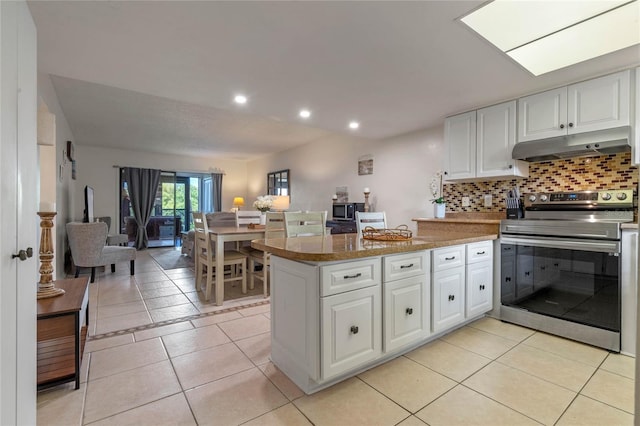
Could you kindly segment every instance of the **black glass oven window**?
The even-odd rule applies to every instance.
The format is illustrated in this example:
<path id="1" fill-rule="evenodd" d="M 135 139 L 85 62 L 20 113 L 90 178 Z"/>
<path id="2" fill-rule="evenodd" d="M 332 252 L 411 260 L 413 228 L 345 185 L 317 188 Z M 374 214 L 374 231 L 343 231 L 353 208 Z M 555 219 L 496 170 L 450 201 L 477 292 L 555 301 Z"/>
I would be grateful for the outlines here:
<path id="1" fill-rule="evenodd" d="M 620 331 L 620 258 L 617 254 L 564 249 L 501 244 L 501 301 L 503 305 L 517 307 L 532 312 L 614 331 Z"/>

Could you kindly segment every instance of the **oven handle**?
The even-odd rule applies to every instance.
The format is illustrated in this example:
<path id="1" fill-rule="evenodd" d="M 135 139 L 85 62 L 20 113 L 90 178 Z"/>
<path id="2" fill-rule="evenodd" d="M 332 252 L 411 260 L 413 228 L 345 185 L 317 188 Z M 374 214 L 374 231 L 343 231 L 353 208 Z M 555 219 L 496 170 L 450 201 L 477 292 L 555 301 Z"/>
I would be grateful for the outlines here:
<path id="1" fill-rule="evenodd" d="M 574 250 L 610 253 L 620 253 L 620 241 L 601 241 L 585 240 L 563 239 L 540 237 L 531 238 L 523 237 L 511 237 L 502 235 L 500 239 L 501 244 L 507 244 L 533 246 Z"/>

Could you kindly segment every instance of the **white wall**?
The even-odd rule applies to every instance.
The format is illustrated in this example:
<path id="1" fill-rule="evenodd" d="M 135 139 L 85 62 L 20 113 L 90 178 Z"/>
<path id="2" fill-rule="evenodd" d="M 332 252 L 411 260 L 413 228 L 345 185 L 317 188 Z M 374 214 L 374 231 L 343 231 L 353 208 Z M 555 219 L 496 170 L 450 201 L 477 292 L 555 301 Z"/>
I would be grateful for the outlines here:
<path id="1" fill-rule="evenodd" d="M 75 182 L 75 200 L 72 220 L 82 221 L 84 206 L 84 187 L 89 184 L 94 190 L 94 216 L 110 216 L 113 223 L 117 223 L 119 216 L 120 193 L 119 189 L 119 169 L 112 166 L 149 168 L 181 172 L 209 172 L 213 167 L 224 171 L 222 195 L 223 199 L 222 210 L 229 210 L 232 206 L 233 196 L 246 196 L 247 180 L 247 166 L 245 161 L 214 159 L 210 158 L 179 156 L 136 151 L 95 147 L 77 144 L 75 149 L 77 162 L 77 178 Z"/>
<path id="2" fill-rule="evenodd" d="M 41 186 L 42 191 L 55 191 L 55 197 L 57 214 L 54 222 L 55 244 L 54 254 L 55 258 L 54 275 L 58 277 L 64 276 L 63 272 L 64 266 L 64 254 L 66 250 L 66 233 L 64 225 L 71 220 L 73 210 L 75 181 L 71 180 L 71 165 L 68 161 L 63 168 L 62 180 L 58 176 L 58 169 L 60 165 L 64 165 L 63 152 L 66 148 L 67 140 L 75 141 L 72 133 L 58 100 L 50 78 L 48 74 L 38 73 L 38 98 L 44 102 L 49 110 L 56 118 L 56 138 L 55 153 L 51 153 L 51 147 L 41 147 L 41 156 L 45 151 L 47 156 L 55 156 L 54 183 L 48 182 Z M 40 171 L 42 179 L 50 180 L 53 172 L 49 169 Z M 47 195 L 42 193 L 41 197 Z"/>
<path id="3" fill-rule="evenodd" d="M 318 141 L 250 162 L 247 168 L 248 196 L 247 203 L 248 207 L 257 196 L 266 193 L 266 176 L 268 172 L 284 169 L 291 169 L 291 210 L 331 210 L 331 197 L 339 186 L 348 186 L 349 201 L 364 202 L 363 188 L 370 187 L 370 201 L 374 210 L 386 211 L 388 224 L 391 228 L 405 223 L 412 229 L 417 228 L 411 218 L 422 217 L 434 217 L 429 186 L 434 173 L 443 168 L 443 150 L 444 129 L 440 126 L 434 128 L 389 139 L 372 141 L 354 137 L 342 136 Z M 373 155 L 373 174 L 358 176 L 358 158 L 365 155 Z"/>

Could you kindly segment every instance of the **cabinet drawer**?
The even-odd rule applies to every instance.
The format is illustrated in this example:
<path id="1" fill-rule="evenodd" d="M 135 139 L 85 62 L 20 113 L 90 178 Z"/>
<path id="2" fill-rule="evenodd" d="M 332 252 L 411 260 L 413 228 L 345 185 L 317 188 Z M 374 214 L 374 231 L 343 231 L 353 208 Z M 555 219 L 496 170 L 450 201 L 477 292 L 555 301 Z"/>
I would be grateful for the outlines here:
<path id="1" fill-rule="evenodd" d="M 434 272 L 451 268 L 465 265 L 465 245 L 460 245 L 458 246 L 454 246 L 441 248 L 433 250 L 433 270 Z"/>
<path id="2" fill-rule="evenodd" d="M 426 251 L 420 251 L 401 255 L 387 256 L 383 258 L 383 265 L 384 281 L 387 282 L 400 279 L 423 275 L 427 274 L 429 271 L 429 263 Z"/>
<path id="3" fill-rule="evenodd" d="M 493 258 L 493 241 L 484 241 L 482 242 L 467 244 L 466 259 L 467 264 L 490 260 Z"/>
<path id="4" fill-rule="evenodd" d="M 369 258 L 365 260 L 334 264 L 321 267 L 321 296 L 327 296 L 370 286 L 380 284 L 381 280 L 381 263 L 380 258 Z"/>

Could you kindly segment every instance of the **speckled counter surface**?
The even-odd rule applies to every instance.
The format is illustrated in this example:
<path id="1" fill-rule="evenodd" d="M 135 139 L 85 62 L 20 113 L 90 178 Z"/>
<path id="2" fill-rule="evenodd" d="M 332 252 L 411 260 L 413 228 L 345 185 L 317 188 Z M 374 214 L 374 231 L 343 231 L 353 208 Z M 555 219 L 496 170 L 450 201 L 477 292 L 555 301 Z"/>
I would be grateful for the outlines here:
<path id="1" fill-rule="evenodd" d="M 498 234 L 501 220 L 506 218 L 506 212 L 489 212 L 485 213 L 479 212 L 447 212 L 444 218 L 414 218 L 413 221 L 417 222 L 417 235 L 421 237 L 436 232 L 464 232 L 487 233 L 493 233 Z"/>
<path id="2" fill-rule="evenodd" d="M 416 237 L 409 241 L 391 242 L 382 242 L 362 239 L 356 234 L 336 234 L 323 237 L 303 237 L 260 240 L 254 240 L 251 244 L 254 248 L 269 252 L 277 256 L 291 260 L 317 262 L 346 260 L 415 251 L 432 249 L 440 247 L 498 239 L 497 233 L 468 232 L 434 232 L 424 236 Z"/>

